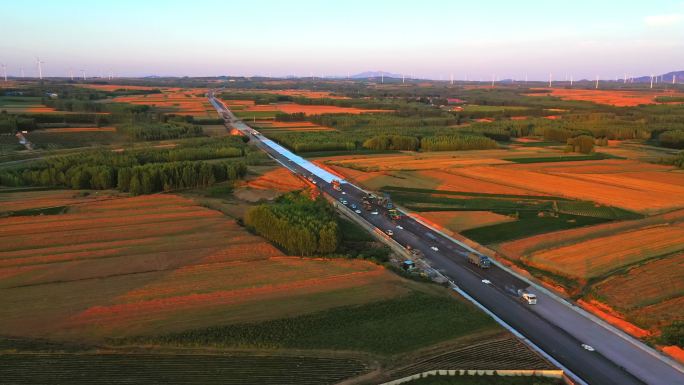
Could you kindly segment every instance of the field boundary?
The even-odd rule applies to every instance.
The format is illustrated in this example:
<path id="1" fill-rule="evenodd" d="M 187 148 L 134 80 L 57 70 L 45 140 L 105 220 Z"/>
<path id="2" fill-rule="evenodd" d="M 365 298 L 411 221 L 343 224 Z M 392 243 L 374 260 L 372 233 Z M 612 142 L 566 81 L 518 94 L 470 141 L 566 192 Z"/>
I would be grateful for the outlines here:
<path id="1" fill-rule="evenodd" d="M 639 349 L 664 362 L 678 371 L 684 373 L 684 367 L 673 359 L 653 349 L 603 320 L 561 297 L 545 287 L 514 271 L 490 256 L 491 261 L 500 268 L 504 270 L 527 283 L 564 306 L 567 307 L 588 319 L 617 335 Z M 432 229 L 443 236 L 472 252 L 477 252 L 476 250 L 464 243 L 455 239 L 447 234 L 429 225 L 418 218 L 412 217 L 416 221 Z M 407 211 L 398 206 L 399 211 L 405 212 Z M 492 314 L 493 318 L 497 316 Z"/>
<path id="2" fill-rule="evenodd" d="M 541 377 L 563 379 L 563 370 L 487 370 L 475 370 L 465 369 L 445 370 L 437 369 L 416 374 L 380 384 L 381 385 L 396 385 L 406 383 L 415 380 L 433 376 L 437 377 L 442 376 L 447 376 L 451 377 L 458 376 L 479 376 L 522 377 Z"/>

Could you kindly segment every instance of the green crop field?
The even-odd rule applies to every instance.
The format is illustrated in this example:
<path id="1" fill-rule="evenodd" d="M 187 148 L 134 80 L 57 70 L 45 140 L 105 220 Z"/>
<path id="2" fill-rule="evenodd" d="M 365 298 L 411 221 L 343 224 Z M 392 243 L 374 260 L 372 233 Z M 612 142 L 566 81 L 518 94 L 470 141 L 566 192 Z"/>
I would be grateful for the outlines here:
<path id="1" fill-rule="evenodd" d="M 256 323 L 229 325 L 156 336 L 133 338 L 111 342 L 125 344 L 129 343 L 180 346 L 207 346 L 270 349 L 279 348 L 352 350 L 386 355 L 409 352 L 416 349 L 475 332 L 496 328 L 495 322 L 466 303 L 448 297 L 443 293 L 428 293 L 415 292 L 404 297 L 357 306 L 337 308 L 302 316 Z"/>
<path id="2" fill-rule="evenodd" d="M 352 359 L 297 356 L 214 355 L 198 354 L 120 354 L 113 353 L 101 354 L 28 353 L 18 354 L 0 354 L 0 383 L 17 385 L 30 384 L 58 385 L 65 384 L 75 385 L 80 384 L 188 384 L 206 385 L 215 384 L 256 384 L 271 385 L 299 384 L 310 385 L 333 384 L 350 377 L 358 375 L 366 370 L 365 363 Z"/>

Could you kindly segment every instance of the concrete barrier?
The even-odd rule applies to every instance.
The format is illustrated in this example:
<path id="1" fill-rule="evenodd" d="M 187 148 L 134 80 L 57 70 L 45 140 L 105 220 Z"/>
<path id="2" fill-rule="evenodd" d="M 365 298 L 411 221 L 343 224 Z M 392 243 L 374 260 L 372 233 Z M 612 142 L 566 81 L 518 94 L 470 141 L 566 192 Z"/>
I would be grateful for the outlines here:
<path id="1" fill-rule="evenodd" d="M 459 369 L 457 370 L 435 370 L 427 371 L 408 376 L 380 384 L 381 385 L 397 385 L 411 382 L 411 381 L 423 378 L 434 376 L 493 376 L 510 377 L 515 376 L 534 377 L 532 376 L 550 378 L 563 379 L 564 375 L 563 370 L 475 370 Z"/>

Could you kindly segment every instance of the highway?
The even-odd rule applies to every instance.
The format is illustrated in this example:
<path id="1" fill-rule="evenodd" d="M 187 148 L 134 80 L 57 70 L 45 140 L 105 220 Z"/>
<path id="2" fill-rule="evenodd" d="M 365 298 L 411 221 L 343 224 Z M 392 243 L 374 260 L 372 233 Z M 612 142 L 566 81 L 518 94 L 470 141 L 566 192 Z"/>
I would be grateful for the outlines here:
<path id="1" fill-rule="evenodd" d="M 636 384 L 669 385 L 684 384 L 684 369 L 644 345 L 640 342 L 598 322 L 571 304 L 540 288 L 533 286 L 497 264 L 488 269 L 481 269 L 467 262 L 465 256 L 468 251 L 467 247 L 404 214 L 397 220 L 391 220 L 387 214 L 387 210 L 376 204 L 368 211 L 363 209 L 362 200 L 368 193 L 353 184 L 342 181 L 342 191 L 336 191 L 330 182 L 335 176 L 267 139 L 238 119 L 210 93 L 209 99 L 226 122 L 250 137 L 252 142 L 289 170 L 314 181 L 321 191 L 337 201 L 345 200 L 348 207 L 355 205 L 360 211 L 358 215 L 384 233 L 392 229 L 392 238 L 402 246 L 408 245 L 421 251 L 431 266 L 444 274 L 460 289 L 528 340 L 565 370 L 576 382 L 594 385 L 627 385 Z M 525 289 L 538 296 L 538 305 L 527 305 L 510 292 L 512 288 Z M 591 345 L 596 351 L 586 350 L 581 344 Z"/>

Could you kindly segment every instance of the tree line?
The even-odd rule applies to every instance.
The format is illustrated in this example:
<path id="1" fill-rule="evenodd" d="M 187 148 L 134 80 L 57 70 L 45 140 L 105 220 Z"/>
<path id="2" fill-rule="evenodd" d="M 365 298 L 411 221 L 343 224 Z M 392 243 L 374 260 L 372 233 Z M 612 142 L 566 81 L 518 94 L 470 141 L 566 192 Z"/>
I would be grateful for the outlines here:
<path id="1" fill-rule="evenodd" d="M 264 204 L 252 207 L 245 213 L 244 222 L 246 226 L 292 254 L 306 256 L 317 254 L 328 254 L 336 251 L 340 243 L 341 234 L 333 208 L 322 198 L 311 199 L 305 192 L 294 192 L 282 196 L 274 204 Z"/>
<path id="2" fill-rule="evenodd" d="M 484 136 L 464 135 L 453 135 L 449 136 L 440 136 L 424 137 L 421 139 L 420 146 L 423 151 L 443 151 L 466 150 L 472 150 L 491 149 L 498 148 L 498 144 L 493 140 Z"/>
<path id="3" fill-rule="evenodd" d="M 397 135 L 377 135 L 363 142 L 363 147 L 372 150 L 402 150 L 417 151 L 419 147 L 420 143 L 417 137 Z"/>
<path id="4" fill-rule="evenodd" d="M 142 194 L 180 188 L 203 187 L 214 183 L 243 177 L 247 171 L 243 161 L 204 162 L 208 159 L 219 159 L 244 155 L 245 142 L 232 138 L 225 138 L 212 145 L 193 147 L 189 144 L 172 149 L 149 149 L 125 151 L 121 153 L 103 150 L 83 152 L 76 154 L 52 157 L 18 168 L 0 171 L 0 184 L 8 186 L 48 186 L 81 189 L 102 189 L 117 188 L 122 191 L 129 191 L 135 194 Z"/>
<path id="5" fill-rule="evenodd" d="M 166 122 L 152 122 L 146 123 L 124 124 L 118 126 L 117 131 L 126 135 L 135 140 L 143 140 L 147 141 L 154 140 L 163 140 L 187 138 L 200 136 L 204 135 L 202 127 L 198 125 L 177 121 L 170 121 Z"/>
<path id="6" fill-rule="evenodd" d="M 684 149 L 684 130 L 673 130 L 667 131 L 661 133 L 658 137 L 658 141 L 661 146 L 666 147 L 680 149 Z"/>

